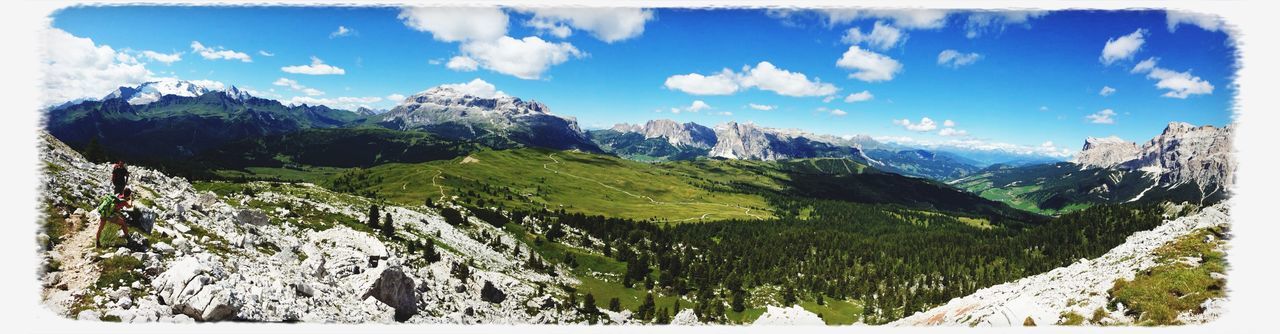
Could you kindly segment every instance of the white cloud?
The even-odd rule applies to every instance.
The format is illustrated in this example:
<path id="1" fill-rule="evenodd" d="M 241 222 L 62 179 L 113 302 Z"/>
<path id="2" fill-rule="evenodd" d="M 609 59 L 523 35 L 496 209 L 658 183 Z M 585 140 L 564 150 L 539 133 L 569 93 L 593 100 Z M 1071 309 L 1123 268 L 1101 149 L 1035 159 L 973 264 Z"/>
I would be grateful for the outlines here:
<path id="1" fill-rule="evenodd" d="M 669 76 L 664 83 L 665 88 L 676 90 L 695 95 L 728 95 L 750 88 L 755 88 L 776 93 L 780 95 L 797 97 L 820 96 L 825 96 L 833 94 L 839 90 L 834 85 L 822 82 L 818 79 L 811 80 L 803 73 L 793 72 L 778 68 L 770 62 L 763 61 L 754 66 L 744 66 L 741 73 L 736 73 L 728 69 L 724 69 L 718 73 L 710 75 L 704 75 L 696 73 Z"/>
<path id="2" fill-rule="evenodd" d="M 923 9 L 864 10 L 860 9 L 829 9 L 820 11 L 826 16 L 828 26 L 835 26 L 861 19 L 876 19 L 892 21 L 893 26 L 910 29 L 934 29 L 944 27 L 949 13 L 945 10 Z"/>
<path id="3" fill-rule="evenodd" d="M 696 100 L 691 103 L 691 105 L 685 108 L 686 111 L 693 112 L 698 112 L 702 110 L 711 109 L 712 107 L 708 104 L 701 100 Z"/>
<path id="4" fill-rule="evenodd" d="M 317 96 L 326 94 L 322 91 L 302 85 L 295 80 L 290 79 L 281 77 L 272 83 L 273 85 L 278 86 L 287 87 L 295 91 L 301 92 L 309 96 Z"/>
<path id="5" fill-rule="evenodd" d="M 398 103 L 406 99 L 406 96 L 402 94 L 394 93 L 393 94 L 387 95 L 386 98 L 387 100 Z"/>
<path id="6" fill-rule="evenodd" d="M 1154 69 L 1159 59 L 1154 57 L 1152 57 L 1138 63 L 1131 69 L 1130 73 L 1145 73 L 1150 71 Z"/>
<path id="7" fill-rule="evenodd" d="M 210 48 L 197 41 L 193 41 L 190 46 L 193 51 L 201 55 L 204 59 L 211 60 L 238 60 L 244 62 L 252 62 L 251 57 L 247 54 L 233 50 L 229 50 L 219 47 Z"/>
<path id="8" fill-rule="evenodd" d="M 313 75 L 341 75 L 345 74 L 345 70 L 341 68 L 325 64 L 324 64 L 322 60 L 313 56 L 309 65 L 298 65 L 281 67 L 281 70 L 287 73 Z"/>
<path id="9" fill-rule="evenodd" d="M 508 22 L 508 15 L 497 7 L 410 7 L 402 9 L 397 18 L 403 21 L 409 27 L 419 31 L 430 32 L 436 40 L 447 42 L 473 41 L 474 40 L 489 41 L 497 39 L 506 35 Z"/>
<path id="10" fill-rule="evenodd" d="M 43 53 L 40 58 L 44 77 L 43 82 L 42 101 L 46 106 L 84 98 L 99 98 L 122 86 L 133 86 L 147 81 L 151 76 L 151 72 L 134 58 L 105 45 L 97 45 L 91 39 L 74 36 L 62 30 L 54 28 L 47 28 L 42 31 Z"/>
<path id="11" fill-rule="evenodd" d="M 1136 65 L 1131 71 L 1131 73 L 1147 73 L 1146 78 L 1156 80 L 1156 88 L 1168 90 L 1161 96 L 1171 98 L 1184 99 L 1192 95 L 1212 94 L 1214 86 L 1202 78 L 1192 75 L 1190 71 L 1180 72 L 1163 68 L 1157 66 L 1158 59 L 1154 58 L 1150 58 Z"/>
<path id="12" fill-rule="evenodd" d="M 1180 11 L 1166 11 L 1166 21 L 1169 32 L 1176 32 L 1179 25 L 1186 24 L 1197 26 L 1206 31 L 1219 31 L 1223 30 L 1224 24 L 1220 18 L 1214 15 Z"/>
<path id="13" fill-rule="evenodd" d="M 907 119 L 894 120 L 893 123 L 911 131 L 920 132 L 928 132 L 937 129 L 937 125 L 935 121 L 927 117 L 923 117 L 919 123 L 913 123 Z"/>
<path id="14" fill-rule="evenodd" d="M 212 90 L 223 90 L 227 87 L 225 84 L 219 81 L 209 80 L 186 80 L 197 86 Z"/>
<path id="15" fill-rule="evenodd" d="M 450 84 L 444 84 L 439 86 L 442 88 L 447 88 L 455 90 L 465 94 L 482 98 L 493 98 L 504 97 L 508 95 L 501 91 L 497 90 L 496 86 L 481 79 L 476 78 L 471 81 L 466 83 Z"/>
<path id="16" fill-rule="evenodd" d="M 952 49 L 948 49 L 939 53 L 937 60 L 937 64 L 946 67 L 957 68 L 975 63 L 981 59 L 982 55 L 975 53 L 963 53 Z"/>
<path id="17" fill-rule="evenodd" d="M 449 59 L 449 61 L 444 65 L 448 68 L 455 71 L 467 72 L 474 71 L 478 69 L 479 63 L 475 60 L 469 57 L 463 56 L 456 56 Z"/>
<path id="18" fill-rule="evenodd" d="M 170 54 L 166 54 L 154 51 L 149 50 L 145 50 L 140 53 L 145 57 L 153 61 L 160 62 L 168 65 L 181 60 L 181 52 L 177 52 Z"/>
<path id="19" fill-rule="evenodd" d="M 264 50 L 260 50 L 259 49 L 258 54 L 263 56 L 270 57 L 274 56 L 274 54 Z"/>
<path id="20" fill-rule="evenodd" d="M 586 31 L 598 39 L 607 43 L 611 43 L 640 36 L 644 31 L 646 22 L 654 18 L 653 11 L 637 8 L 536 8 L 528 10 L 534 15 L 526 24 L 539 30 L 560 38 L 568 37 L 571 33 L 571 28 Z"/>
<path id="21" fill-rule="evenodd" d="M 751 103 L 747 105 L 752 109 L 763 111 L 770 111 L 776 109 L 776 106 L 770 105 L 766 105 Z"/>
<path id="22" fill-rule="evenodd" d="M 840 109 L 834 109 L 829 112 L 829 113 L 834 116 L 844 116 L 848 113 Z"/>
<path id="23" fill-rule="evenodd" d="M 495 40 L 489 41 L 475 41 L 462 44 L 460 49 L 465 56 L 475 60 L 479 66 L 496 72 L 510 75 L 523 79 L 540 79 L 542 74 L 552 66 L 562 63 L 572 58 L 579 58 L 585 55 L 572 45 L 568 43 L 551 43 L 534 36 L 517 39 L 507 36 L 503 36 Z"/>
<path id="24" fill-rule="evenodd" d="M 694 73 L 679 75 L 674 75 L 667 78 L 664 83 L 665 88 L 676 90 L 695 95 L 729 95 L 737 92 L 744 88 L 739 85 L 738 75 L 729 69 L 723 69 L 721 72 L 710 75 L 705 75 Z"/>
<path id="25" fill-rule="evenodd" d="M 970 13 L 965 22 L 966 38 L 975 38 L 988 31 L 993 30 L 998 32 L 1003 31 L 1006 26 L 1013 25 L 1028 26 L 1031 19 L 1038 18 L 1048 14 L 1048 11 L 1033 11 L 1009 10 L 1005 11 L 983 11 Z"/>
<path id="26" fill-rule="evenodd" d="M 1109 96 L 1115 93 L 1116 89 L 1109 86 L 1105 86 L 1099 91 L 1099 95 L 1104 96 Z"/>
<path id="27" fill-rule="evenodd" d="M 1048 111 L 1051 109 L 1046 106 L 1041 106 L 1040 108 L 1039 106 L 1039 111 L 1044 112 Z"/>
<path id="28" fill-rule="evenodd" d="M 753 87 L 763 90 L 775 92 L 780 95 L 796 97 L 825 96 L 833 94 L 838 90 L 834 85 L 822 82 L 818 79 L 809 80 L 805 74 L 781 69 L 766 61 L 762 61 L 753 68 L 744 66 L 740 84 L 744 87 Z"/>
<path id="29" fill-rule="evenodd" d="M 719 112 L 715 112 L 711 113 L 712 115 L 721 116 L 731 116 L 733 115 L 732 112 L 726 111 L 721 111 Z"/>
<path id="30" fill-rule="evenodd" d="M 938 135 L 943 136 L 954 136 L 959 137 L 968 136 L 967 131 L 963 130 L 956 129 L 954 128 L 948 127 L 941 129 L 938 133 Z"/>
<path id="31" fill-rule="evenodd" d="M 836 63 L 837 67 L 853 70 L 849 77 L 868 82 L 886 81 L 891 80 L 902 68 L 902 64 L 895 60 L 887 56 L 870 51 L 864 50 L 855 45 L 849 46 L 849 48 Z"/>
<path id="32" fill-rule="evenodd" d="M 1116 114 L 1113 110 L 1109 109 L 1105 109 L 1096 113 L 1085 116 L 1091 123 L 1098 124 L 1114 124 L 1115 120 L 1113 118 Z"/>
<path id="33" fill-rule="evenodd" d="M 843 100 L 847 103 L 854 103 L 868 101 L 874 98 L 874 97 L 869 91 L 865 90 L 860 92 L 850 94 Z"/>
<path id="34" fill-rule="evenodd" d="M 1145 29 L 1137 29 L 1136 31 L 1124 36 L 1109 39 L 1104 46 L 1102 53 L 1099 59 L 1104 65 L 1109 65 L 1119 60 L 1131 59 L 1136 52 L 1140 50 L 1145 41 L 1145 36 L 1147 33 Z"/>
<path id="35" fill-rule="evenodd" d="M 842 42 L 850 44 L 858 44 L 865 43 L 870 47 L 882 50 L 886 50 L 895 47 L 905 40 L 903 32 L 899 29 L 886 24 L 882 21 L 876 21 L 870 33 L 864 33 L 857 27 L 853 27 L 847 30 L 845 34 L 842 38 Z"/>
<path id="36" fill-rule="evenodd" d="M 355 31 L 344 26 L 340 25 L 337 29 L 329 34 L 329 38 L 334 38 L 348 36 L 354 35 Z"/>
<path id="37" fill-rule="evenodd" d="M 946 127 L 953 127 L 957 124 L 955 122 L 949 119 L 945 120 L 944 119 L 943 126 Z"/>
<path id="38" fill-rule="evenodd" d="M 318 98 L 307 96 L 296 96 L 286 100 L 279 101 L 287 105 L 299 105 L 303 104 L 312 105 L 322 105 L 337 109 L 352 110 L 362 107 L 369 108 L 371 104 L 383 101 L 381 97 L 347 97 L 325 98 Z"/>

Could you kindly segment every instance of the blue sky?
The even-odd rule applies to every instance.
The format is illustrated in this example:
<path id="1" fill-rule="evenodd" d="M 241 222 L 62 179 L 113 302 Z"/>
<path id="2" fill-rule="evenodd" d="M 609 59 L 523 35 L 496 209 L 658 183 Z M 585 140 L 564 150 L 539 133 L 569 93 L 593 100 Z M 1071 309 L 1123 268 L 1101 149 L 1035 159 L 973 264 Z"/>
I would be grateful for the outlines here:
<path id="1" fill-rule="evenodd" d="M 74 7 L 54 13 L 51 26 L 98 50 L 108 47 L 117 59 L 94 62 L 72 61 L 45 66 L 80 66 L 85 68 L 51 70 L 62 74 L 45 85 L 60 98 L 106 95 L 111 87 L 155 77 L 208 80 L 250 89 L 260 96 L 285 101 L 321 103 L 348 108 L 359 105 L 390 109 L 398 95 L 410 95 L 434 86 L 480 80 L 509 95 L 545 102 L 555 114 L 575 116 L 586 129 L 665 118 L 711 125 L 731 120 L 836 135 L 866 134 L 884 139 L 961 146 L 1014 146 L 1060 153 L 1077 151 L 1086 136 L 1114 136 L 1142 142 L 1159 133 L 1171 121 L 1224 126 L 1231 120 L 1235 50 L 1221 23 L 1212 17 L 1160 11 L 951 12 L 929 11 L 796 11 L 673 9 L 620 9 L 589 11 L 528 11 L 489 9 L 453 12 L 430 9 L 373 8 L 151 7 Z M 943 64 L 940 54 L 956 54 Z"/>

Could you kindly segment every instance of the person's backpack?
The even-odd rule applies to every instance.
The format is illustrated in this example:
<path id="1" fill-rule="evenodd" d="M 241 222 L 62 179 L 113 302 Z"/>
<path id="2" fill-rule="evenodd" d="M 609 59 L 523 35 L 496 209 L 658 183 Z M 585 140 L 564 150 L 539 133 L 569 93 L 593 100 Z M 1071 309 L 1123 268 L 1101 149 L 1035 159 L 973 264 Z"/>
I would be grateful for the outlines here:
<path id="1" fill-rule="evenodd" d="M 95 209 L 99 214 L 99 216 L 105 218 L 112 214 L 116 203 L 118 199 L 116 196 L 106 195 L 108 196 L 104 196 L 98 205 Z"/>

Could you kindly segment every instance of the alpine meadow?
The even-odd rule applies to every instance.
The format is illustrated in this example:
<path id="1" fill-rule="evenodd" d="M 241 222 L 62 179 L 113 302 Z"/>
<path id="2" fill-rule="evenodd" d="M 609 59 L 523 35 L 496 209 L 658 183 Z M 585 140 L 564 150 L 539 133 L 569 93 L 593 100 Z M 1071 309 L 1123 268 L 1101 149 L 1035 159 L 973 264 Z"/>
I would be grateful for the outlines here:
<path id="1" fill-rule="evenodd" d="M 132 5 L 67 7 L 54 12 L 39 36 L 42 58 L 38 245 L 40 306 L 67 320 L 137 323 L 235 322 L 441 324 L 1033 326 L 1158 326 L 1203 324 L 1221 318 L 1232 295 L 1227 274 L 1235 169 L 1233 102 L 1237 45 L 1227 21 L 1209 14 L 1160 10 L 982 10 L 815 8 L 456 7 Z"/>

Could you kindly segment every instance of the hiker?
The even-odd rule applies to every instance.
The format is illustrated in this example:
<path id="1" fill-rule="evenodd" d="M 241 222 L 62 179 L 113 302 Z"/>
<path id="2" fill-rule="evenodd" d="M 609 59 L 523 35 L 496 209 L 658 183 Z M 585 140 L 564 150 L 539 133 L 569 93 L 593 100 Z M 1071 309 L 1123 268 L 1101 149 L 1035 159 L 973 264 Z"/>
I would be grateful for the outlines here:
<path id="1" fill-rule="evenodd" d="M 108 222 L 116 224 L 123 230 L 127 244 L 129 233 L 127 223 L 123 214 L 123 209 L 127 207 L 132 207 L 131 200 L 132 191 L 127 188 L 123 188 L 119 194 L 108 197 L 104 197 L 103 201 L 98 206 L 97 210 L 100 215 L 100 219 L 95 238 L 95 247 L 100 247 L 100 241 L 102 230 Z"/>
<path id="2" fill-rule="evenodd" d="M 118 195 L 122 193 L 126 186 L 129 173 L 125 164 L 123 161 L 118 161 L 113 164 L 112 169 L 111 181 L 113 186 L 113 194 Z"/>

